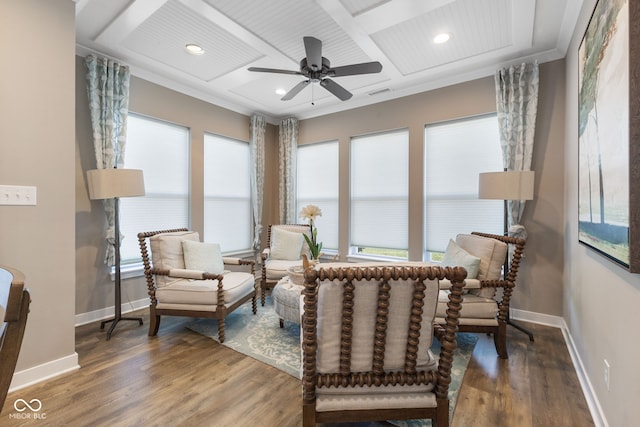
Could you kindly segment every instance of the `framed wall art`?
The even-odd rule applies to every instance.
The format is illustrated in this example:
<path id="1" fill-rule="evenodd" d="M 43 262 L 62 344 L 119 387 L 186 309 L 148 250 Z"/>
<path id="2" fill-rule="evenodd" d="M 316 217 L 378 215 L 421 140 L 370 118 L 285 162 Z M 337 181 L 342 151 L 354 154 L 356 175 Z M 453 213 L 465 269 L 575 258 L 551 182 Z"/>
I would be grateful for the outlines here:
<path id="1" fill-rule="evenodd" d="M 598 0 L 579 48 L 579 71 L 578 122 L 579 163 L 578 167 L 579 241 L 634 273 L 640 273 L 640 70 L 640 2 L 625 0 Z"/>

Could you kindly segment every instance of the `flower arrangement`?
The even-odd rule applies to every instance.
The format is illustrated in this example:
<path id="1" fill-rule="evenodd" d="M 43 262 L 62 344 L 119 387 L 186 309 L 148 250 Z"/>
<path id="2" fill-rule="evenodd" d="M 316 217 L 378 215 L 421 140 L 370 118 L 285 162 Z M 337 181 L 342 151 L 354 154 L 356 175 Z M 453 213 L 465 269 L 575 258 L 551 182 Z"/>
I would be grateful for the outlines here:
<path id="1" fill-rule="evenodd" d="M 299 216 L 304 219 L 308 219 L 310 227 L 310 236 L 303 234 L 308 246 L 313 260 L 318 260 L 321 254 L 322 242 L 317 243 L 317 229 L 314 225 L 314 221 L 317 217 L 322 216 L 322 211 L 318 206 L 312 205 L 307 205 L 301 209 Z"/>

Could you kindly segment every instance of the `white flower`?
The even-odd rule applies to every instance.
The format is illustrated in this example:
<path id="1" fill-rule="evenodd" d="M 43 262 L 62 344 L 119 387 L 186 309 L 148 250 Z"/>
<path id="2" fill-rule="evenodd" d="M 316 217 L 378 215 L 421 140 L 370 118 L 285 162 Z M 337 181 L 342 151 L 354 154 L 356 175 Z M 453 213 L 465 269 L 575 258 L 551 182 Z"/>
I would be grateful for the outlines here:
<path id="1" fill-rule="evenodd" d="M 310 227 L 310 237 L 305 233 L 303 234 L 304 238 L 308 245 L 313 259 L 318 260 L 321 252 L 322 246 L 322 242 L 317 243 L 317 228 L 314 227 L 314 221 L 317 217 L 322 216 L 322 211 L 318 206 L 314 205 L 307 205 L 300 210 L 299 216 L 304 219 L 308 219 Z"/>
<path id="2" fill-rule="evenodd" d="M 308 205 L 304 207 L 300 211 L 299 215 L 301 218 L 306 219 L 315 220 L 317 217 L 322 216 L 322 212 L 320 208 L 318 206 L 314 205 Z"/>

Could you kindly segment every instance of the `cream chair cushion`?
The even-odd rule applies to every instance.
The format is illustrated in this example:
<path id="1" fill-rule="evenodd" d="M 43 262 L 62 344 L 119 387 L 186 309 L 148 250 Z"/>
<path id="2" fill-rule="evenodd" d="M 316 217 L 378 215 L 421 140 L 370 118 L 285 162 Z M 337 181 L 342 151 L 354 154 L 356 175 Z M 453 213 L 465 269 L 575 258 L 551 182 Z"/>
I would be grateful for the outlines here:
<path id="1" fill-rule="evenodd" d="M 185 269 L 182 241 L 187 240 L 199 242 L 199 236 L 198 232 L 190 231 L 179 231 L 181 232 L 163 233 L 149 237 L 153 268 L 165 270 L 178 269 Z M 161 288 L 179 280 L 179 278 L 173 278 L 166 276 L 156 275 L 155 279 L 157 287 Z"/>
<path id="2" fill-rule="evenodd" d="M 481 259 L 470 254 L 461 247 L 457 245 L 454 241 L 450 239 L 441 263 L 442 266 L 449 267 L 459 266 L 465 268 L 467 272 L 467 279 L 476 279 L 478 275 L 478 272 Z"/>
<path id="3" fill-rule="evenodd" d="M 469 253 L 480 258 L 480 264 L 478 270 L 478 279 L 484 280 L 487 279 L 491 280 L 500 278 L 503 265 L 506 258 L 507 250 L 507 244 L 494 239 L 468 234 L 461 234 L 456 237 L 456 244 Z"/>
<path id="4" fill-rule="evenodd" d="M 300 260 L 301 256 L 302 246 L 304 242 L 304 238 L 302 233 L 287 230 L 279 228 L 272 228 L 271 235 L 271 251 L 270 256 L 272 259 L 285 260 Z"/>
<path id="5" fill-rule="evenodd" d="M 157 289 L 156 294 L 158 301 L 157 308 L 170 308 L 207 311 L 214 311 L 218 303 L 218 280 L 208 280 L 178 279 L 169 284 Z M 229 272 L 224 274 L 223 283 L 225 306 L 230 306 L 238 300 L 246 295 L 253 289 L 255 281 L 253 275 L 243 272 Z"/>
<path id="6" fill-rule="evenodd" d="M 477 280 L 467 280 L 467 288 L 471 288 L 464 292 L 462 306 L 460 313 L 460 325 L 468 323 L 465 319 L 472 319 L 471 324 L 479 324 L 474 319 L 482 319 L 489 324 L 497 324 L 496 316 L 498 311 L 498 305 L 494 297 L 496 288 L 477 288 L 480 280 L 496 280 L 500 279 L 503 266 L 509 246 L 505 243 L 491 238 L 468 234 L 459 234 L 456 238 L 456 244 L 471 255 L 481 258 L 478 268 Z M 439 296 L 439 301 L 436 316 L 440 321 L 445 318 L 449 291 L 441 290 Z M 441 284 L 449 284 L 444 279 Z"/>
<path id="7" fill-rule="evenodd" d="M 282 278 L 287 275 L 287 269 L 290 267 L 301 266 L 303 262 L 299 259 L 294 261 L 281 260 L 277 259 L 269 259 L 265 265 L 266 271 L 266 275 L 267 279 L 278 280 Z"/>
<path id="8" fill-rule="evenodd" d="M 214 274 L 222 274 L 224 271 L 224 263 L 219 243 L 211 243 L 199 242 L 188 240 L 183 240 L 182 244 L 184 256 L 185 269 L 192 270 L 199 270 Z"/>
<path id="9" fill-rule="evenodd" d="M 318 340 L 322 343 L 317 352 L 317 367 L 319 373 L 334 372 L 338 370 L 340 359 L 340 331 L 342 323 L 342 288 L 335 283 L 327 281 L 319 287 L 318 300 Z M 362 281 L 356 287 L 356 299 L 358 303 L 354 305 L 353 324 L 353 351 L 351 355 L 352 371 L 369 371 L 372 365 L 373 330 L 364 326 L 376 321 L 378 283 Z M 407 338 L 407 325 L 409 321 L 409 310 L 393 309 L 410 304 L 414 289 L 410 281 L 399 280 L 393 283 L 393 289 L 389 303 L 389 316 L 386 337 L 385 369 L 400 369 L 404 367 L 406 350 L 403 346 Z M 418 361 L 416 362 L 419 367 L 435 366 L 435 359 L 430 351 L 433 323 L 437 302 L 438 285 L 436 280 L 433 286 L 427 285 L 425 301 L 430 304 L 423 306 L 423 319 L 421 330 L 427 332 L 421 335 Z M 322 264 L 322 268 L 330 268 L 332 263 Z"/>

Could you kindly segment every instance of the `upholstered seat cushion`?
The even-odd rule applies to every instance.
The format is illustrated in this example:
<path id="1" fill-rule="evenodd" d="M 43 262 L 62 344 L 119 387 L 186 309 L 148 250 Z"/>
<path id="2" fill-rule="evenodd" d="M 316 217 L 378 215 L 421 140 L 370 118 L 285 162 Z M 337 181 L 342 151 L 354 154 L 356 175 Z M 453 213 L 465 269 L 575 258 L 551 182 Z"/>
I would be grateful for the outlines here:
<path id="1" fill-rule="evenodd" d="M 367 387 L 366 394 L 363 393 L 346 395 L 342 393 L 338 394 L 327 394 L 328 388 L 317 389 L 316 396 L 316 411 L 321 412 L 347 410 L 366 410 L 389 409 L 416 408 L 428 408 L 437 406 L 435 394 L 431 392 L 404 392 L 382 393 L 378 394 L 370 392 L 377 387 Z M 378 389 L 384 390 L 386 387 L 378 387 Z"/>
<path id="2" fill-rule="evenodd" d="M 291 267 L 298 266 L 302 266 L 302 262 L 300 258 L 294 261 L 288 260 L 268 259 L 265 265 L 266 271 L 266 275 L 267 279 L 280 279 L 287 275 L 287 269 Z"/>
<path id="3" fill-rule="evenodd" d="M 463 299 L 460 312 L 461 324 L 463 318 L 486 319 L 495 319 L 498 311 L 498 303 L 492 298 L 488 298 L 468 293 L 463 295 Z M 441 290 L 439 294 L 437 311 L 436 312 L 436 317 L 443 319 L 446 315 L 447 304 L 449 292 L 448 290 Z"/>
<path id="4" fill-rule="evenodd" d="M 181 308 L 186 304 L 190 304 L 202 306 L 212 306 L 213 311 L 218 303 L 218 280 L 198 280 L 177 278 L 170 284 L 157 289 L 156 294 L 158 301 L 158 308 L 165 308 L 167 304 L 179 304 Z M 224 299 L 225 305 L 229 306 L 252 291 L 255 283 L 254 276 L 249 273 L 243 272 L 230 272 L 225 274 L 223 279 Z"/>

